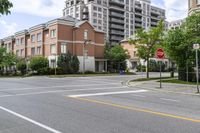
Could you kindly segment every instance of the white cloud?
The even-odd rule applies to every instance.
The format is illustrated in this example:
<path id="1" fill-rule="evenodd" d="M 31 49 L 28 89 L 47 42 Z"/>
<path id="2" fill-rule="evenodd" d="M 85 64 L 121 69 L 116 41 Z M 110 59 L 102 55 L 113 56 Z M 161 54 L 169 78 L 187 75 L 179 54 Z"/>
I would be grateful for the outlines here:
<path id="1" fill-rule="evenodd" d="M 153 4 L 165 9 L 166 11 L 166 16 L 168 21 L 170 21 L 180 19 L 187 17 L 188 7 L 188 0 L 163 0 L 163 3 L 161 4 L 157 2 L 155 2 L 159 0 L 156 0 Z"/>
<path id="2" fill-rule="evenodd" d="M 188 0 L 164 0 L 164 3 L 167 15 L 168 18 L 166 19 L 171 20 L 175 20 L 183 18 L 187 16 L 188 8 Z"/>
<path id="3" fill-rule="evenodd" d="M 3 20 L 0 20 L 0 24 L 2 28 L 1 34 L 3 34 L 0 36 L 8 36 L 12 35 L 16 32 L 17 28 L 17 24 L 15 23 L 9 23 Z M 3 31 L 5 32 L 2 32 Z"/>
<path id="4" fill-rule="evenodd" d="M 11 0 L 14 5 L 13 10 L 15 12 L 21 13 L 25 13 L 39 16 L 48 17 L 55 17 L 62 16 L 62 11 L 64 8 L 65 4 L 65 0 Z"/>

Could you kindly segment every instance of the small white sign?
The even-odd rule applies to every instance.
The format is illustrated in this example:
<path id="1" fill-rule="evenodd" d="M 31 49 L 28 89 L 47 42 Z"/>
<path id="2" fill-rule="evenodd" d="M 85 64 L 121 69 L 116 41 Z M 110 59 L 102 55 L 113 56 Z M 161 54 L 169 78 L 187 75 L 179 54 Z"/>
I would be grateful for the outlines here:
<path id="1" fill-rule="evenodd" d="M 199 49 L 199 44 L 193 44 L 193 49 Z"/>

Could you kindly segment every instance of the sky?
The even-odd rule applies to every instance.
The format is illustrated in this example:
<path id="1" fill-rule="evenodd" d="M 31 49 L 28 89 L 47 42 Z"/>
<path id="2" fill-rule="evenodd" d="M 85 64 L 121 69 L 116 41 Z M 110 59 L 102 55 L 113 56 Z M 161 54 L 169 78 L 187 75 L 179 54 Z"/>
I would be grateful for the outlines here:
<path id="1" fill-rule="evenodd" d="M 62 11 L 64 8 L 65 4 L 65 0 L 9 0 L 13 3 L 14 7 L 11 10 L 11 14 L 7 16 L 0 16 L 0 38 L 1 38 L 12 35 L 16 32 L 22 30 L 27 29 L 35 25 L 43 23 L 48 21 L 62 16 Z M 187 10 L 188 0 L 151 0 L 152 4 L 153 5 L 158 6 L 166 10 L 166 13 L 167 21 L 170 21 L 185 18 L 187 15 Z"/>

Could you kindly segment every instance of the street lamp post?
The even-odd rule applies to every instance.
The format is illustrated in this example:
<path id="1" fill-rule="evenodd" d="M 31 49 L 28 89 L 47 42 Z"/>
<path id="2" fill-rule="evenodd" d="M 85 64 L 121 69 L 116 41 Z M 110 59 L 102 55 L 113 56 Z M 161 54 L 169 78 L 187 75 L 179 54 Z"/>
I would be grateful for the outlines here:
<path id="1" fill-rule="evenodd" d="M 198 56 L 199 44 L 193 44 L 193 48 L 195 49 L 196 53 L 196 77 L 197 89 L 197 93 L 199 93 L 200 92 L 199 89 L 199 73 L 198 60 Z"/>
<path id="2" fill-rule="evenodd" d="M 29 59 L 25 58 L 26 66 L 26 73 L 28 76 L 28 60 Z"/>
<path id="3" fill-rule="evenodd" d="M 56 71 L 57 63 L 56 54 L 55 56 L 55 67 L 54 65 L 55 71 L 55 75 L 57 75 L 57 69 Z"/>
<path id="4" fill-rule="evenodd" d="M 84 44 L 83 45 L 83 74 L 85 74 L 85 52 L 86 54 L 85 49 L 86 44 L 91 42 L 91 40 L 85 40 Z"/>

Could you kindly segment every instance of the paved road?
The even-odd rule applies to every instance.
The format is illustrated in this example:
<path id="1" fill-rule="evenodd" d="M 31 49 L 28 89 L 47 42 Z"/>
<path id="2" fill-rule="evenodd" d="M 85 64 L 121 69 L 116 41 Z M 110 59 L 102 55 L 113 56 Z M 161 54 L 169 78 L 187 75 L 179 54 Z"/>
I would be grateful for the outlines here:
<path id="1" fill-rule="evenodd" d="M 121 81 L 125 81 L 131 79 L 141 77 L 141 75 L 136 76 L 123 76 L 101 77 L 68 78 L 54 79 L 43 77 L 33 77 L 21 79 L 12 78 L 8 79 L 0 79 L 0 133 L 200 133 L 200 97 L 198 96 L 183 95 L 147 90 L 137 87 L 129 88 L 121 84 Z"/>

